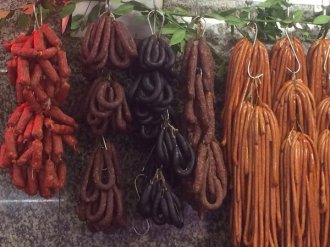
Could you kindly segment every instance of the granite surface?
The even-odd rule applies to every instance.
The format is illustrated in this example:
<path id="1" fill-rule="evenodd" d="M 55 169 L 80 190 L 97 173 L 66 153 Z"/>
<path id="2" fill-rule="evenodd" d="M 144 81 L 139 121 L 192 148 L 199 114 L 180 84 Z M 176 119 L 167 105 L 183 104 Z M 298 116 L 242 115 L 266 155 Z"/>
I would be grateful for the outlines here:
<path id="1" fill-rule="evenodd" d="M 80 153 L 66 152 L 65 158 L 69 167 L 69 175 L 66 187 L 55 198 L 47 200 L 39 197 L 30 197 L 12 187 L 7 172 L 0 170 L 0 247 L 45 247 L 70 246 L 74 247 L 99 246 L 207 246 L 229 246 L 229 206 L 228 199 L 220 210 L 207 214 L 201 221 L 196 214 L 188 205 L 185 210 L 185 225 L 183 229 L 179 230 L 174 227 L 167 226 L 159 227 L 152 224 L 148 234 L 141 236 L 135 234 L 131 227 L 135 226 L 142 232 L 146 223 L 136 214 L 135 205 L 137 199 L 133 184 L 134 178 L 139 172 L 150 149 L 150 145 L 143 145 L 140 140 L 133 135 L 123 136 L 111 136 L 112 141 L 117 144 L 121 158 L 121 162 L 123 173 L 124 202 L 126 207 L 127 221 L 127 227 L 119 230 L 110 236 L 102 233 L 91 234 L 84 223 L 79 221 L 75 213 L 77 194 L 77 187 L 82 172 L 85 166 L 92 139 L 88 135 L 88 129 L 83 124 L 77 135 L 80 142 Z M 82 74 L 80 60 L 80 40 L 63 36 L 64 47 L 67 51 L 73 73 L 71 80 L 71 91 L 68 101 L 63 107 L 66 112 L 75 115 L 79 109 L 79 101 L 88 83 Z M 14 90 L 8 83 L 6 75 L 0 73 L 0 139 L 1 141 L 8 116 L 16 105 L 14 98 Z M 0 43 L 13 38 L 20 33 L 15 26 L 15 16 L 11 21 L 0 29 Z M 0 68 L 4 68 L 9 55 L 0 47 Z M 4 0 L 0 4 L 0 8 L 9 7 L 14 8 L 19 1 Z M 220 81 L 215 82 L 219 85 Z"/>

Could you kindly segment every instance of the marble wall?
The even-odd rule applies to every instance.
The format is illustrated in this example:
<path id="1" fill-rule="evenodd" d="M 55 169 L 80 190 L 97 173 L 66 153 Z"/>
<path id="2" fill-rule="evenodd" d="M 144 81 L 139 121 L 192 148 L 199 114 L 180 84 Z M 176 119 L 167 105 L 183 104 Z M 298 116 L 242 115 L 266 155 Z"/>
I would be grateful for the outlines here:
<path id="1" fill-rule="evenodd" d="M 71 246 L 75 247 L 100 246 L 221 246 L 229 246 L 229 206 L 228 199 L 220 210 L 206 214 L 204 219 L 200 220 L 195 212 L 187 206 L 185 212 L 185 225 L 183 229 L 179 230 L 174 227 L 158 227 L 152 224 L 149 233 L 143 236 L 136 235 L 132 229 L 134 225 L 142 231 L 144 221 L 137 216 L 135 209 L 135 204 L 137 200 L 133 184 L 134 178 L 139 172 L 150 147 L 149 145 L 141 145 L 140 140 L 133 135 L 110 137 L 117 145 L 121 155 L 123 175 L 124 200 L 127 216 L 127 227 L 111 235 L 106 235 L 101 233 L 91 234 L 84 223 L 80 222 L 75 213 L 77 194 L 77 185 L 82 172 L 85 166 L 92 139 L 87 135 L 88 129 L 83 124 L 77 135 L 81 144 L 80 153 L 67 152 L 65 158 L 69 167 L 69 175 L 67 184 L 64 190 L 54 198 L 48 200 L 38 197 L 30 197 L 15 189 L 12 185 L 6 172 L 1 170 L 0 175 L 0 247 L 44 247 Z M 64 106 L 64 110 L 69 113 L 75 115 L 81 96 L 89 83 L 82 75 L 80 60 L 80 40 L 76 38 L 65 37 L 63 37 L 64 47 L 67 51 L 73 73 L 71 80 L 71 91 L 68 101 Z M 8 116 L 15 107 L 14 90 L 8 83 L 6 75 L 0 74 L 0 139 L 2 139 Z M 15 25 L 15 16 L 8 23 L 0 28 L 0 42 L 16 37 L 19 33 Z M 14 8 L 23 0 L 2 0 L 0 4 L 0 8 Z M 0 68 L 4 68 L 9 55 L 0 47 Z"/>

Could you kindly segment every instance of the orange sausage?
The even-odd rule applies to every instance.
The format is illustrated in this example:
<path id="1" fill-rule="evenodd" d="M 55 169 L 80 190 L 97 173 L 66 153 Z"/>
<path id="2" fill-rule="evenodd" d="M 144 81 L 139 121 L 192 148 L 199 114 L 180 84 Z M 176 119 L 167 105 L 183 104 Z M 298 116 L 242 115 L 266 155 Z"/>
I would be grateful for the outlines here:
<path id="1" fill-rule="evenodd" d="M 13 128 L 11 127 L 9 128 L 8 128 L 4 135 L 5 143 L 8 157 L 11 161 L 16 159 L 17 158 L 17 154 L 16 141 L 17 136 L 15 133 Z"/>
<path id="2" fill-rule="evenodd" d="M 61 160 L 61 158 L 63 154 L 63 145 L 62 138 L 61 136 L 54 133 L 52 135 L 52 140 L 53 152 L 57 157 L 57 158 Z"/>
<path id="3" fill-rule="evenodd" d="M 42 168 L 42 157 L 43 145 L 41 141 L 39 140 L 34 140 L 32 144 L 33 151 L 31 160 L 31 164 L 33 169 L 38 170 Z"/>
<path id="4" fill-rule="evenodd" d="M 44 118 L 43 114 L 37 114 L 34 119 L 32 131 L 32 136 L 36 139 L 37 139 L 41 140 L 43 137 L 43 124 Z"/>

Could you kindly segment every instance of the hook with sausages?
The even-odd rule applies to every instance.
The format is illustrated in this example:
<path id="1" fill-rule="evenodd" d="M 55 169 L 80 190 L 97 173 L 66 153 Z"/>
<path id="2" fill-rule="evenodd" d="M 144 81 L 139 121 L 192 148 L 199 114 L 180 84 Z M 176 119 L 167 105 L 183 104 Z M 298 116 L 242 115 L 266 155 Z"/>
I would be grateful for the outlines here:
<path id="1" fill-rule="evenodd" d="M 287 70 L 291 72 L 292 74 L 292 79 L 295 80 L 296 78 L 296 74 L 300 72 L 301 68 L 301 64 L 297 55 L 296 50 L 288 33 L 287 29 L 284 29 L 285 34 L 287 38 L 293 54 L 297 63 L 297 69 L 294 71 L 287 67 Z"/>
<path id="2" fill-rule="evenodd" d="M 141 216 L 147 219 L 151 218 L 153 222 L 157 225 L 171 224 L 178 228 L 182 228 L 184 224 L 183 213 L 183 206 L 181 201 L 171 189 L 166 181 L 161 168 L 158 168 L 155 173 L 154 177 L 152 178 L 144 189 L 137 205 L 137 209 Z"/>
<path id="3" fill-rule="evenodd" d="M 148 23 L 151 31 L 152 35 L 156 34 L 156 28 L 157 18 L 160 17 L 161 17 L 161 23 L 159 27 L 158 33 L 158 37 L 161 34 L 163 26 L 164 26 L 165 21 L 165 17 L 164 13 L 159 10 L 155 8 L 149 12 L 147 18 Z M 151 18 L 153 18 L 153 24 L 151 24 Z"/>

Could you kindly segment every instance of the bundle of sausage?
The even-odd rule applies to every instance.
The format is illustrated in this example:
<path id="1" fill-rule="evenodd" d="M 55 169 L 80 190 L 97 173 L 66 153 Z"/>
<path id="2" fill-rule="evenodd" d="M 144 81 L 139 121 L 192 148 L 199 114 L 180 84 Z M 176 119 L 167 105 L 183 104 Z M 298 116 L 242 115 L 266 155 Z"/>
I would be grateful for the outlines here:
<path id="1" fill-rule="evenodd" d="M 166 223 L 181 228 L 184 224 L 182 203 L 175 193 L 175 185 L 177 185 L 180 177 L 188 176 L 193 171 L 195 159 L 191 146 L 179 132 L 171 123 L 172 117 L 172 110 L 171 106 L 173 99 L 173 91 L 170 83 L 172 82 L 173 68 L 175 61 L 175 53 L 164 38 L 158 34 L 153 34 L 142 41 L 139 48 L 138 61 L 138 70 L 137 79 L 130 85 L 128 93 L 129 101 L 132 107 L 132 111 L 140 130 L 141 137 L 152 140 L 155 144 L 155 148 L 152 152 L 156 161 L 153 165 L 147 175 L 145 170 L 143 174 L 151 180 L 144 188 L 138 204 L 138 211 L 143 218 L 152 218 L 155 224 L 162 225 Z"/>
<path id="2" fill-rule="evenodd" d="M 295 71 L 298 65 L 291 47 L 290 44 L 291 43 L 299 60 L 300 65 L 300 69 L 296 75 L 296 79 L 301 79 L 304 84 L 308 85 L 308 81 L 306 61 L 303 45 L 297 37 L 293 37 L 290 42 L 287 37 L 284 37 L 276 41 L 271 50 L 270 64 L 271 80 L 272 104 L 275 101 L 279 91 L 286 82 L 291 79 L 292 75 L 290 71 Z"/>
<path id="3" fill-rule="evenodd" d="M 234 119 L 234 126 L 235 132 L 232 147 L 232 154 L 231 156 L 233 164 L 232 177 L 233 191 L 231 215 L 232 241 L 233 246 L 267 246 L 273 244 L 273 246 L 278 246 L 279 241 L 277 233 L 282 229 L 277 217 L 281 211 L 280 204 L 279 165 L 280 142 L 279 129 L 276 118 L 269 106 L 261 102 L 254 104 L 248 100 L 244 100 L 236 112 Z"/>
<path id="4" fill-rule="evenodd" d="M 225 154 L 225 158 L 229 172 L 232 178 L 232 162 L 231 158 L 233 137 L 234 133 L 233 124 L 233 120 L 236 112 L 242 100 L 246 87 L 252 79 L 248 77 L 248 65 L 259 64 L 261 65 L 256 67 L 250 66 L 252 75 L 258 75 L 262 74 L 264 75 L 258 79 L 260 80 L 259 87 L 259 96 L 261 101 L 267 105 L 271 105 L 271 86 L 269 82 L 270 78 L 268 54 L 265 46 L 260 41 L 256 40 L 255 46 L 260 48 L 253 49 L 252 43 L 248 39 L 244 38 L 239 40 L 232 50 L 229 59 L 224 107 L 222 114 L 222 119 L 224 124 L 223 129 L 224 135 L 222 143 L 226 151 Z"/>
<path id="5" fill-rule="evenodd" d="M 172 88 L 164 77 L 164 75 L 156 70 L 157 71 L 147 72 L 140 74 L 130 87 L 128 93 L 128 97 L 131 104 L 132 111 L 134 114 L 135 118 L 139 125 L 140 129 L 140 133 L 143 138 L 150 139 L 155 138 L 159 134 L 160 130 L 160 126 L 163 120 L 162 117 L 170 107 L 173 100 L 173 92 Z"/>
<path id="6" fill-rule="evenodd" d="M 316 124 L 318 133 L 317 148 L 319 156 L 320 188 L 319 193 L 320 199 L 319 203 L 320 217 L 320 246 L 329 246 L 330 242 L 329 236 L 330 234 L 330 209 L 329 205 L 330 195 L 330 162 L 329 149 L 330 145 L 329 124 L 330 98 L 330 79 L 329 75 L 330 71 L 330 66 L 329 39 L 319 39 L 310 45 L 307 55 L 307 60 L 312 62 L 307 64 L 309 80 L 309 88 L 314 96 L 317 107 L 316 112 Z"/>
<path id="7" fill-rule="evenodd" d="M 178 228 L 182 228 L 184 224 L 183 211 L 183 205 L 180 200 L 172 190 L 170 185 L 166 182 L 161 170 L 162 169 L 157 169 L 155 174 L 144 189 L 137 205 L 137 208 L 142 217 L 147 218 L 151 218 L 155 224 L 160 225 L 168 224 L 176 226 Z"/>
<path id="8" fill-rule="evenodd" d="M 55 105 L 63 103 L 68 94 L 70 87 L 68 79 L 71 74 L 71 70 L 68 64 L 66 56 L 66 52 L 61 49 L 62 42 L 53 30 L 47 24 L 43 24 L 40 28 L 34 31 L 32 35 L 21 35 L 15 40 L 4 44 L 5 48 L 14 56 L 7 64 L 9 81 L 16 87 L 16 97 L 18 103 L 27 102 L 35 111 L 39 111 L 48 106 L 50 101 Z"/>
<path id="9" fill-rule="evenodd" d="M 195 165 L 195 154 L 192 147 L 178 130 L 164 124 L 157 139 L 156 150 L 161 163 L 162 163 L 164 172 L 171 181 L 174 182 L 175 176 L 185 177 L 191 174 Z"/>
<path id="10" fill-rule="evenodd" d="M 306 60 L 310 62 L 307 65 L 308 73 L 308 77 L 309 87 L 311 91 L 315 98 L 315 101 L 317 105 L 324 99 L 329 96 L 330 90 L 330 86 L 328 73 L 330 72 L 330 63 L 329 59 L 330 55 L 329 51 L 330 39 L 319 39 L 312 43 L 308 51 Z"/>
<path id="11" fill-rule="evenodd" d="M 120 171 L 119 162 L 117 152 L 115 147 L 111 142 L 106 142 L 103 147 L 96 146 L 91 155 L 90 160 L 83 176 L 80 192 L 79 203 L 77 211 L 79 219 L 86 222 L 92 231 L 102 231 L 108 233 L 116 229 L 117 227 L 125 225 L 124 213 L 121 188 L 120 181 L 119 183 Z"/>
<path id="12" fill-rule="evenodd" d="M 213 210 L 220 207 L 227 192 L 227 173 L 223 158 L 223 154 L 215 135 L 214 89 L 214 63 L 210 49 L 204 36 L 196 39 L 193 38 L 188 41 L 183 58 L 182 72 L 185 78 L 186 98 L 184 113 L 185 126 L 187 130 L 188 139 L 192 146 L 196 152 L 196 167 L 193 176 L 187 181 L 187 188 L 190 193 L 189 198 L 194 207 L 201 213 L 205 209 Z"/>
<path id="13" fill-rule="evenodd" d="M 330 234 L 330 209 L 329 205 L 330 195 L 330 133 L 329 129 L 325 129 L 320 133 L 318 142 L 317 149 L 319 155 L 320 169 L 320 193 L 319 191 L 320 199 L 320 236 L 321 236 L 320 240 L 321 246 L 329 246 L 330 240 L 329 238 Z"/>
<path id="14" fill-rule="evenodd" d="M 305 83 L 300 79 L 294 80 L 289 80 L 283 84 L 278 93 L 274 98 L 274 102 L 273 109 L 278 121 L 280 128 L 281 141 L 283 141 L 288 135 L 292 128 L 299 129 L 310 136 L 314 141 L 317 139 L 316 116 L 316 107 L 314 98 L 311 92 Z"/>
<path id="15" fill-rule="evenodd" d="M 280 182 L 281 192 L 280 196 L 281 204 L 276 206 L 276 211 L 279 218 L 278 224 L 282 226 L 280 234 L 281 238 L 281 246 L 320 246 L 320 212 L 319 207 L 325 207 L 324 196 L 324 177 L 321 180 L 320 175 L 319 158 L 317 151 L 317 147 L 312 139 L 307 135 L 299 131 L 292 130 L 287 138 L 282 144 L 280 160 Z M 322 186 L 323 194 L 320 199 L 319 193 L 320 189 L 320 183 Z M 324 151 L 324 144 L 320 143 L 320 151 Z M 323 235 L 323 239 L 327 236 Z"/>
<path id="16" fill-rule="evenodd" d="M 130 126 L 132 121 L 132 117 L 128 105 L 125 94 L 124 89 L 121 84 L 114 80 L 108 80 L 103 78 L 99 78 L 94 81 L 88 90 L 87 96 L 84 100 L 84 106 L 83 113 L 86 118 L 87 122 L 91 128 L 93 133 L 97 135 L 102 135 L 106 133 L 109 129 L 115 131 L 126 132 Z"/>
<path id="17" fill-rule="evenodd" d="M 63 161 L 64 143 L 76 150 L 77 146 L 77 141 L 73 135 L 78 126 L 74 119 L 67 115 L 56 105 L 62 103 L 68 95 L 70 86 L 68 81 L 71 71 L 66 58 L 66 54 L 61 48 L 61 41 L 56 34 L 48 25 L 44 24 L 31 35 L 21 35 L 13 41 L 4 43 L 5 48 L 14 56 L 8 63 L 8 77 L 12 84 L 16 86 L 17 101 L 20 103 L 8 120 L 8 128 L 4 135 L 4 143 L 1 147 L 1 168 L 8 168 L 14 185 L 18 188 L 23 190 L 30 195 L 34 195 L 38 193 L 47 199 L 64 186 L 67 170 L 65 162 Z"/>
<path id="18" fill-rule="evenodd" d="M 100 18 L 88 25 L 88 26 L 84 35 L 82 47 L 82 54 L 83 62 L 87 69 L 92 70 L 98 70 L 104 68 L 108 61 L 111 67 L 109 68 L 127 69 L 136 56 L 137 58 L 137 50 L 135 42 L 127 27 L 121 22 L 117 20 L 114 20 L 110 17 L 108 12 L 105 12 Z"/>
<path id="19" fill-rule="evenodd" d="M 128 95 L 129 100 L 132 107 L 132 111 L 139 125 L 141 136 L 144 138 L 155 138 L 160 132 L 160 126 L 163 120 L 162 116 L 168 111 L 173 100 L 173 90 L 166 77 L 166 75 L 172 70 L 175 60 L 175 55 L 172 49 L 166 41 L 161 36 L 155 35 L 151 35 L 151 36 L 143 40 L 139 49 L 138 57 L 139 72 L 134 82 L 130 85 Z"/>
<path id="20" fill-rule="evenodd" d="M 244 38 L 236 44 L 230 55 L 227 82 L 227 91 L 224 111 L 225 127 L 225 134 L 223 142 L 226 146 L 227 158 L 231 172 L 231 180 L 233 195 L 231 203 L 231 214 L 232 246 L 239 246 L 278 246 L 278 235 L 279 228 L 275 211 L 280 202 L 279 195 L 280 191 L 279 182 L 279 160 L 280 144 L 279 127 L 275 115 L 269 106 L 271 102 L 269 57 L 265 45 L 257 39 L 253 45 Z"/>

